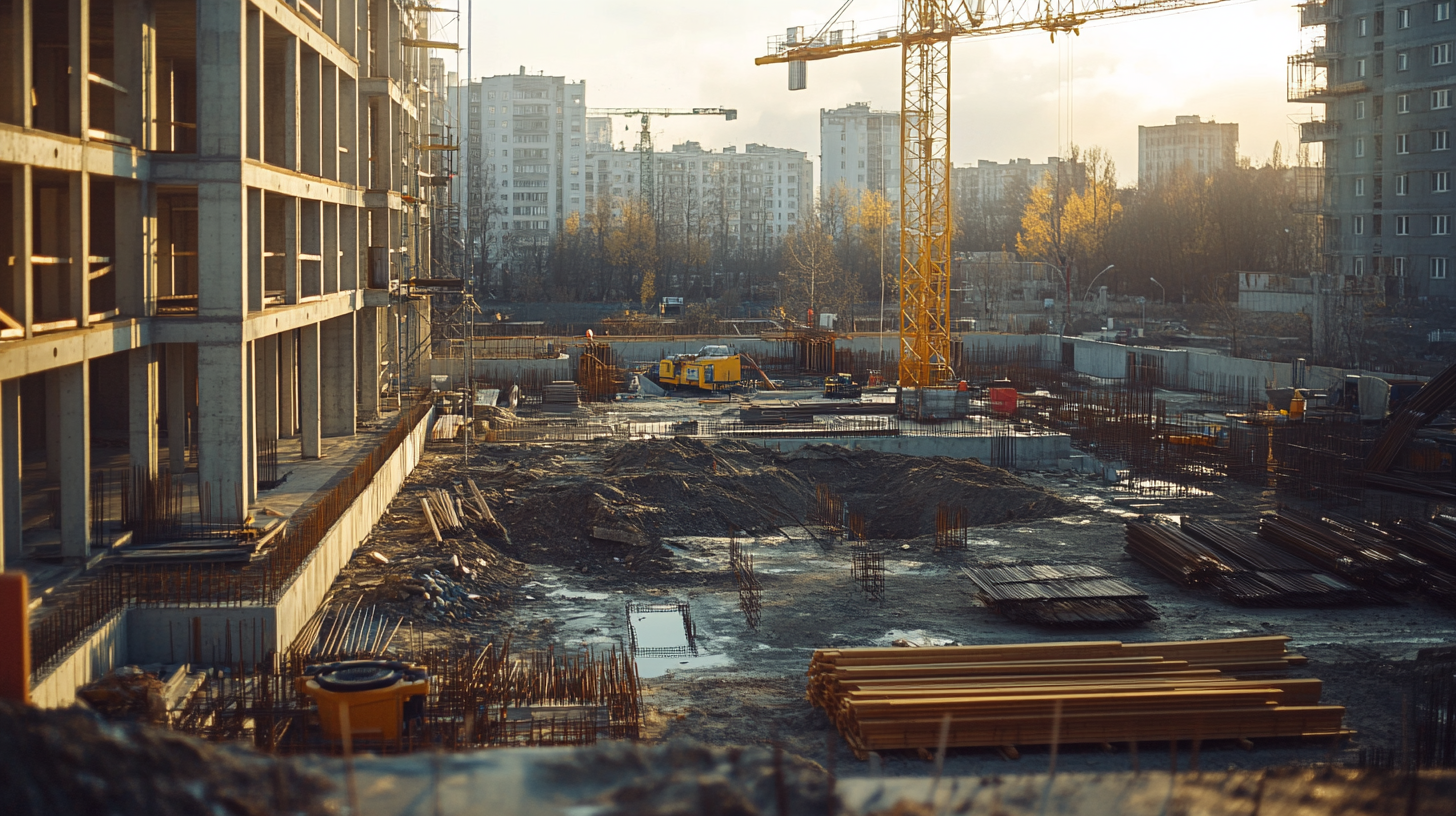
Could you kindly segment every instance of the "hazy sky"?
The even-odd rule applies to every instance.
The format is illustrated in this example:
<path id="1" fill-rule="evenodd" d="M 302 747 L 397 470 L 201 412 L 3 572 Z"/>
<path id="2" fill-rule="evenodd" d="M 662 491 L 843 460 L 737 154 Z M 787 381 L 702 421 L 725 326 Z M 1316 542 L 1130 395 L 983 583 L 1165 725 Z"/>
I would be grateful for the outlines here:
<path id="1" fill-rule="evenodd" d="M 1136 182 L 1137 125 L 1172 124 L 1175 115 L 1188 114 L 1240 124 L 1240 153 L 1264 162 L 1278 140 L 1288 161 L 1297 146 L 1297 120 L 1307 118 L 1313 107 L 1285 103 L 1286 57 L 1301 49 L 1297 13 L 1289 0 L 1236 0 L 1185 12 L 1153 14 L 1087 25 L 1079 37 L 1059 37 L 1054 45 L 1045 32 L 960 39 L 952 48 L 952 159 L 956 166 L 985 159 L 1003 162 L 1019 157 L 1039 162 L 1062 152 L 1068 142 L 1110 150 L 1124 184 Z M 691 0 L 557 0 L 507 3 L 460 0 L 475 8 L 472 73 L 478 77 L 525 70 L 586 80 L 589 107 L 737 107 L 738 121 L 709 117 L 675 117 L 653 121 L 658 149 L 692 138 L 713 149 L 753 142 L 808 151 L 818 167 L 818 111 L 858 100 L 890 110 L 899 108 L 899 50 L 850 55 L 808 63 L 808 90 L 788 92 L 786 65 L 754 66 L 753 59 L 766 51 L 767 37 L 799 24 L 811 31 L 838 7 L 838 0 L 735 0 L 710 3 Z M 857 0 L 842 18 L 879 27 L 898 16 L 896 0 Z M 616 120 L 617 141 L 636 145 L 635 122 Z M 461 52 L 459 72 L 467 74 L 465 52 Z"/>

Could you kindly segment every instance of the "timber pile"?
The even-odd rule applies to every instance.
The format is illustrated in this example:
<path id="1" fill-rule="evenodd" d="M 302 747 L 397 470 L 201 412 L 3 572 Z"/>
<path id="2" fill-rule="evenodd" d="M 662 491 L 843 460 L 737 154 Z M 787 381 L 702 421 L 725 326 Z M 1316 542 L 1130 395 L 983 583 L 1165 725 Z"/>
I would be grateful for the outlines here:
<path id="1" fill-rule="evenodd" d="M 916 648 L 817 649 L 809 665 L 808 700 L 825 711 L 858 758 L 865 759 L 870 751 L 935 748 L 948 715 L 946 747 L 1003 747 L 1026 745 L 1295 737 L 1337 738 L 1353 733 L 1343 729 L 1343 706 L 1319 705 L 1321 682 L 1317 679 L 1246 679 L 1239 676 L 1255 672 L 1280 672 L 1305 663 L 1303 656 L 1286 652 L 1287 635 L 1216 640 L 1130 644 L 1114 641 Z"/>
<path id="2" fill-rule="evenodd" d="M 484 534 L 509 541 L 509 534 L 492 512 L 484 496 L 473 479 L 467 479 L 468 491 L 464 485 L 455 485 L 456 496 L 440 488 L 427 488 L 420 502 L 422 511 L 436 541 L 443 541 L 445 535 L 465 531 L 467 520 L 482 525 Z"/>
<path id="3" fill-rule="evenodd" d="M 966 568 L 962 571 L 979 589 L 976 597 L 988 607 L 1014 621 L 1056 626 L 1132 625 L 1158 619 L 1159 615 L 1148 602 L 1145 593 L 1116 578 L 1102 568 L 1088 565 L 1022 565 Z"/>
<path id="4" fill-rule="evenodd" d="M 1126 552 L 1174 582 L 1189 587 L 1208 586 L 1230 603 L 1253 607 L 1324 607 L 1356 605 L 1384 600 L 1331 574 L 1316 569 L 1310 563 L 1217 522 L 1185 517 L 1179 527 L 1156 521 L 1133 521 L 1126 526 Z"/>
<path id="5" fill-rule="evenodd" d="M 568 413 L 576 410 L 579 405 L 578 385 L 572 381 L 555 381 L 543 388 L 543 392 L 541 410 L 549 412 L 563 412 Z"/>

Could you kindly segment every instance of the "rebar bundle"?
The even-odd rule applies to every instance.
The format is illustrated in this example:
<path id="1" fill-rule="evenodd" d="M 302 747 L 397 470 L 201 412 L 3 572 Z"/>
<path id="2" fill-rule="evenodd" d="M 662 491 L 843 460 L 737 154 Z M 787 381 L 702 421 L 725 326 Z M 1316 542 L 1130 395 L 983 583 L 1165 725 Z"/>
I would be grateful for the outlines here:
<path id="1" fill-rule="evenodd" d="M 947 503 L 941 502 L 937 504 L 936 529 L 933 547 L 934 552 L 958 551 L 967 549 L 969 538 L 968 511 L 962 507 L 953 508 Z"/>

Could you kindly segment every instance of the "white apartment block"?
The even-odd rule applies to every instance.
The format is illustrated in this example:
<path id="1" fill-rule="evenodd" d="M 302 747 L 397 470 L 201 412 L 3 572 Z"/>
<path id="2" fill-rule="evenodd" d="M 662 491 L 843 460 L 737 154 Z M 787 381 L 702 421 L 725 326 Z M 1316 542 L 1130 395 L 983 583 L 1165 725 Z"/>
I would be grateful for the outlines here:
<path id="1" fill-rule="evenodd" d="M 871 189 L 884 195 L 892 202 L 898 202 L 900 193 L 899 164 L 900 112 L 871 110 L 868 103 L 854 103 L 835 110 L 821 109 L 821 195 L 842 183 L 853 194 Z"/>
<path id="2" fill-rule="evenodd" d="M 1180 168 L 1185 168 L 1203 176 L 1235 167 L 1238 143 L 1238 125 L 1233 123 L 1202 122 L 1198 115 L 1175 116 L 1175 124 L 1160 126 L 1139 126 L 1139 165 L 1138 182 L 1140 187 L 1154 186 L 1169 174 Z"/>
<path id="3" fill-rule="evenodd" d="M 1055 175 L 1063 160 L 1058 157 L 1048 157 L 1045 163 L 1033 164 L 1026 158 L 1013 159 L 1004 164 L 980 159 L 975 166 L 952 167 L 952 184 L 956 200 L 975 200 L 986 206 L 1001 202 L 1006 198 L 1009 191 L 1029 190 L 1042 182 L 1047 173 Z"/>
<path id="4" fill-rule="evenodd" d="M 748 143 L 742 152 L 730 146 L 718 151 L 704 150 L 698 142 L 689 141 L 673 146 L 670 152 L 653 153 L 657 200 L 653 206 L 663 223 L 708 231 L 722 230 L 737 242 L 763 237 L 775 241 L 811 215 L 813 190 L 813 163 L 803 151 Z M 615 214 L 620 214 L 620 201 L 640 195 L 640 152 L 617 149 L 588 154 L 583 210 L 593 213 L 601 196 L 610 196 Z"/>
<path id="5" fill-rule="evenodd" d="M 506 242 L 517 244 L 545 244 L 561 229 L 567 213 L 581 208 L 583 163 L 586 155 L 586 115 L 585 82 L 568 82 L 563 76 L 527 75 L 523 66 L 517 74 L 500 75 L 470 82 L 465 90 L 466 106 L 461 120 L 466 155 L 456 194 L 463 208 L 465 228 L 474 240 L 483 240 L 491 256 Z"/>

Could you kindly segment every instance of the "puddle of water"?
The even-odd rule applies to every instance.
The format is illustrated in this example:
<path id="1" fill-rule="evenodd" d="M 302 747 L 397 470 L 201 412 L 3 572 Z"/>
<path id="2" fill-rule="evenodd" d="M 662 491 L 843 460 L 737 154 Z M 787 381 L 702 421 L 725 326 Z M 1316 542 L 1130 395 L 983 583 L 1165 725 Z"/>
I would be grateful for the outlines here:
<path id="1" fill-rule="evenodd" d="M 891 646 L 894 641 L 902 639 L 921 646 L 939 646 L 948 645 L 955 642 L 956 639 L 934 635 L 924 630 L 916 630 L 890 630 L 884 635 L 874 641 L 875 645 L 882 646 Z"/>
<path id="2" fill-rule="evenodd" d="M 734 664 L 732 659 L 724 654 L 712 654 L 708 655 L 671 657 L 636 657 L 639 676 L 646 678 L 660 677 L 670 672 L 721 667 Z"/>

